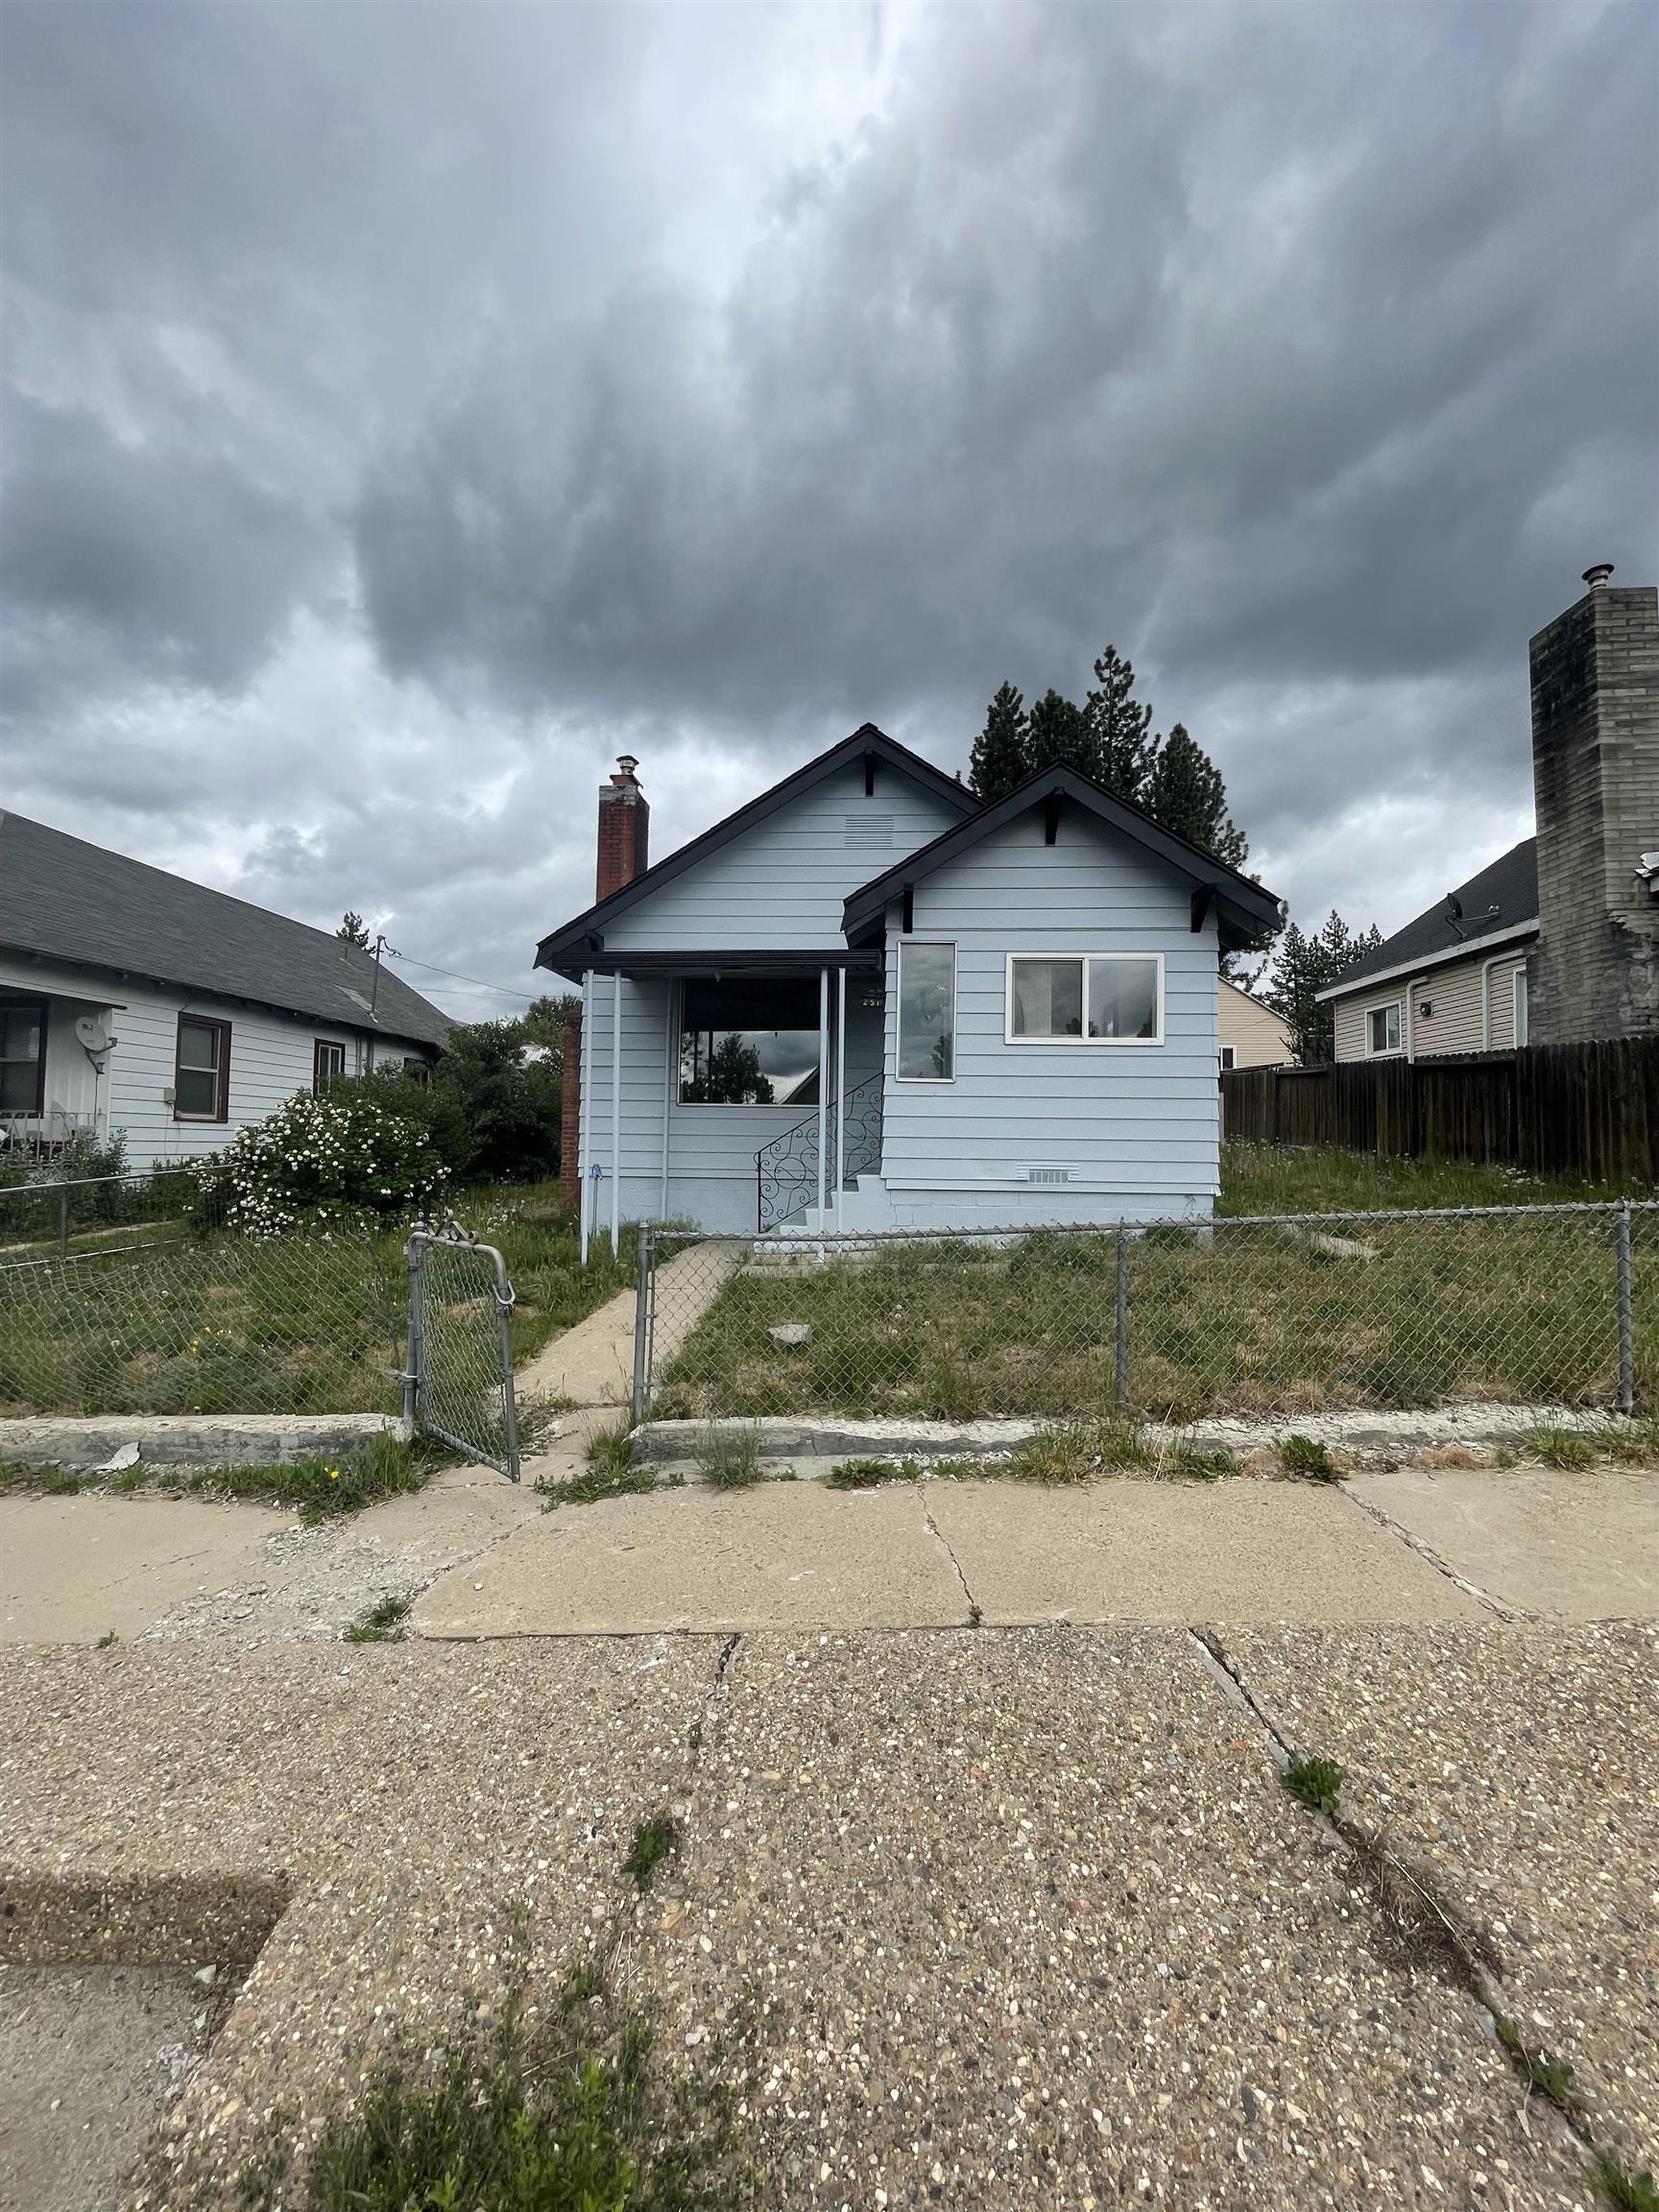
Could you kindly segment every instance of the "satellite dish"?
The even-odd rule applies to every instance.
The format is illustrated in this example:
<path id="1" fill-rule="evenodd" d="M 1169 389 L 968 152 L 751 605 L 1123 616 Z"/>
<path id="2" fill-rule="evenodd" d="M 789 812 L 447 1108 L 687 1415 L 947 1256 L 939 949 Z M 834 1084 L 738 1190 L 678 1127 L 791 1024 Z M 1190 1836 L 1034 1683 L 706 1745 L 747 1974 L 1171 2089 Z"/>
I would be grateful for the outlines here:
<path id="1" fill-rule="evenodd" d="M 113 1042 L 104 1018 L 99 1015 L 84 1015 L 77 1018 L 74 1025 L 77 1039 L 89 1053 L 98 1053 L 109 1049 Z"/>

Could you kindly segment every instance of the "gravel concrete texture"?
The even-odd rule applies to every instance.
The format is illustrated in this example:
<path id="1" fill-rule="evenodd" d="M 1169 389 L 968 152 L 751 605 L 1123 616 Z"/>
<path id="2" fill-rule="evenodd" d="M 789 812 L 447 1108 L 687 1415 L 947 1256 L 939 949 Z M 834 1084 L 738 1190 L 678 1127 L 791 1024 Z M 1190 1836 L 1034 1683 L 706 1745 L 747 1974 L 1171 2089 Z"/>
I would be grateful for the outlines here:
<path id="1" fill-rule="evenodd" d="M 439 1578 L 414 1607 L 413 1625 L 421 1635 L 453 1638 L 693 1629 L 709 1631 L 854 1622 L 877 1626 L 963 1623 L 970 1604 L 946 1548 L 930 1531 L 917 1492 L 908 1486 L 860 1494 L 830 1493 L 817 1484 L 770 1483 L 733 1493 L 697 1487 L 561 1506 L 517 1530 L 474 1565 Z"/>
<path id="2" fill-rule="evenodd" d="M 0 2212 L 116 2212 L 126 2180 L 141 2158 L 152 2128 L 194 2069 L 206 2040 L 210 1999 L 185 1969 L 138 1965 L 27 1966 L 0 1960 Z"/>
<path id="3" fill-rule="evenodd" d="M 171 1611 L 218 1589 L 248 1586 L 265 1579 L 268 1541 L 293 1529 L 292 1516 L 242 1504 L 83 1494 L 69 1497 L 16 1496 L 0 1499 L 0 1642 L 94 1643 L 109 1630 L 130 1639 Z"/>
<path id="4" fill-rule="evenodd" d="M 632 1403 L 636 1294 L 629 1288 L 563 1333 L 516 1374 L 517 1390 L 524 1399 L 563 1397 L 578 1406 L 623 1406 Z M 693 1330 L 747 1250 L 741 1239 L 707 1239 L 679 1253 L 657 1268 L 658 1319 L 655 1341 L 659 1373 Z"/>
<path id="5" fill-rule="evenodd" d="M 1626 2148 L 1626 2163 L 1659 2169 L 1659 1629 L 1643 1623 L 1347 1631 L 1234 1629 L 1222 1641 L 1244 1682 L 1299 1751 L 1334 1756 L 1345 1768 L 1342 1807 L 1354 1817 L 1382 1823 L 1431 1867 L 1444 1892 L 1494 1941 L 1515 2014 L 1528 2038 L 1575 2066 L 1577 2085 Z"/>
<path id="6" fill-rule="evenodd" d="M 689 1727 L 707 1701 L 716 1655 L 708 1644 L 602 1641 L 473 1648 L 276 1647 L 252 1652 L 207 1644 L 127 1646 L 94 1655 L 63 1649 L 0 1653 L 0 1949 L 29 1964 L 30 1896 L 43 1885 L 90 1880 L 107 1889 L 106 1919 L 183 1875 L 279 1874 L 292 1899 L 241 1987 L 208 2057 L 164 2123 L 180 2202 L 197 2176 L 231 2172 L 259 2141 L 263 2117 L 279 2097 L 306 2124 L 351 2088 L 395 2019 L 425 2045 L 455 2023 L 471 1991 L 498 2003 L 507 1975 L 528 1974 L 532 1992 L 588 1949 L 621 1896 L 619 1866 L 637 1823 L 685 1790 Z M 522 1968 L 512 1931 L 522 1923 Z"/>
<path id="7" fill-rule="evenodd" d="M 0 1458 L 31 1465 L 97 1469 L 128 1446 L 136 1445 L 143 1460 L 162 1466 L 211 1467 L 286 1463 L 349 1450 L 386 1432 L 406 1437 L 407 1428 L 398 1417 L 377 1414 L 249 1415 L 171 1415 L 0 1418 Z"/>
<path id="8" fill-rule="evenodd" d="M 1583 2158 L 1547 2113 L 1521 2120 L 1519 2087 L 1479 2007 L 1427 1969 L 1384 1960 L 1374 1911 L 1343 1848 L 1280 1788 L 1258 1730 L 1200 1669 L 1184 1633 L 1053 1629 L 908 1636 L 744 1637 L 709 1710 L 683 1847 L 644 1903 L 643 1979 L 661 1991 L 673 2042 L 694 2050 L 756 1989 L 762 2007 L 757 2110 L 773 2203 L 794 2207 L 1089 2207 L 1131 2201 L 1201 2212 L 1246 2207 L 1503 2206 L 1517 2212 L 1591 2206 Z"/>
<path id="9" fill-rule="evenodd" d="M 1226 1479 L 1212 1483 L 1107 1479 L 1075 1488 L 1039 1489 L 1027 1484 L 933 1481 L 919 1493 L 988 1623 L 1030 1623 L 1057 1619 L 1186 1623 L 1230 1620 L 1320 1622 L 1435 1621 L 1480 1617 L 1481 1607 L 1360 1511 L 1334 1486 Z"/>
<path id="10" fill-rule="evenodd" d="M 1409 1469 L 1351 1477 L 1351 1488 L 1427 1544 L 1453 1568 L 1503 1601 L 1530 1612 L 1578 1619 L 1654 1617 L 1659 1614 L 1659 1471 L 1604 1466 L 1579 1472 L 1533 1468 L 1505 1470 Z"/>

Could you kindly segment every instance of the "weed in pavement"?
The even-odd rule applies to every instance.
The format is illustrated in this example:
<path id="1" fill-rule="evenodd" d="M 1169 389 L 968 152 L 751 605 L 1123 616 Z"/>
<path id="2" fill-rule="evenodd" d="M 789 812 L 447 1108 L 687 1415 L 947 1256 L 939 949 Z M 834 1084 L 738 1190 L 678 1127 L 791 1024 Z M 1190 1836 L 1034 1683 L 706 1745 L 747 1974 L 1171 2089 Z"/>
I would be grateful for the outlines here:
<path id="1" fill-rule="evenodd" d="M 1281 1455 L 1287 1473 L 1294 1477 L 1315 1481 L 1334 1482 L 1340 1479 L 1340 1471 L 1332 1459 L 1324 1442 L 1293 1432 L 1285 1438 L 1280 1447 Z"/>
<path id="2" fill-rule="evenodd" d="M 1330 1817 L 1336 1811 L 1343 1771 L 1335 1762 L 1324 1757 L 1291 1757 L 1283 1777 L 1284 1786 L 1303 1806 Z"/>
<path id="3" fill-rule="evenodd" d="M 105 1632 L 95 1643 L 94 1649 L 105 1649 L 113 1647 L 118 1641 L 117 1634 L 112 1628 Z"/>
<path id="4" fill-rule="evenodd" d="M 826 1479 L 826 1488 L 846 1491 L 862 1491 L 898 1481 L 914 1481 L 920 1479 L 922 1472 L 919 1463 L 912 1459 L 896 1461 L 871 1457 L 858 1457 L 836 1463 Z"/>
<path id="5" fill-rule="evenodd" d="M 1053 1485 L 1087 1483 L 1103 1472 L 1145 1467 L 1153 1457 L 1141 1430 L 1134 1424 L 1110 1420 L 1092 1423 L 1067 1423 L 1042 1429 L 1004 1459 L 994 1462 L 983 1471 L 1009 1479 Z"/>
<path id="6" fill-rule="evenodd" d="M 1606 2202 L 1618 2212 L 1659 2212 L 1659 2189 L 1650 2171 L 1631 2174 L 1614 2154 L 1603 2151 L 1599 2161 L 1598 2179 Z"/>
<path id="7" fill-rule="evenodd" d="M 439 2212 L 487 2206 L 493 2212 L 721 2212 L 755 2202 L 755 2174 L 739 2113 L 742 2090 L 720 2078 L 718 2056 L 699 2071 L 665 2063 L 650 2015 L 623 2004 L 595 1967 L 573 1974 L 545 2009 L 527 2019 L 521 2003 L 511 2002 L 493 2026 L 476 2020 L 444 2051 L 424 2056 L 401 2043 L 372 2073 L 352 2105 L 326 2121 L 298 2176 L 285 2130 L 240 2176 L 238 2202 L 249 2212 Z"/>
<path id="8" fill-rule="evenodd" d="M 628 1465 L 616 1470 L 592 1469 L 562 1481 L 540 1479 L 535 1486 L 544 1511 L 553 1511 L 563 1504 L 582 1504 L 597 1503 L 611 1498 L 653 1492 L 660 1485 L 651 1467 Z"/>
<path id="9" fill-rule="evenodd" d="M 634 1466 L 632 1439 L 634 1426 L 628 1416 L 624 1415 L 596 1432 L 589 1439 L 585 1455 L 588 1468 L 595 1474 L 613 1474 L 626 1472 Z"/>
<path id="10" fill-rule="evenodd" d="M 679 1826 L 670 1815 L 659 1814 L 637 1824 L 629 1852 L 623 1863 L 623 1871 L 632 1878 L 637 1890 L 642 1893 L 650 1887 L 658 1867 L 679 1846 Z"/>
<path id="11" fill-rule="evenodd" d="M 1511 2017 L 1500 2015 L 1496 2020 L 1496 2030 L 1499 2039 L 1527 2081 L 1528 2089 L 1542 2096 L 1570 2117 L 1578 2115 L 1578 2103 L 1572 2084 L 1573 2067 L 1562 2062 L 1546 2060 L 1526 2044 L 1518 2025 Z"/>
<path id="12" fill-rule="evenodd" d="M 1211 1449 L 1183 1446 L 1176 1448 L 1167 1464 L 1167 1472 L 1178 1479 L 1198 1481 L 1214 1480 L 1237 1470 L 1235 1455 L 1225 1447 Z"/>
<path id="13" fill-rule="evenodd" d="M 1587 1438 L 1558 1428 L 1542 1427 L 1527 1432 L 1525 1442 L 1529 1455 L 1542 1465 L 1556 1470 L 1580 1470 L 1593 1465 L 1598 1455 L 1595 1442 Z"/>
<path id="14" fill-rule="evenodd" d="M 356 1644 L 403 1641 L 406 1631 L 406 1625 L 411 1607 L 410 1598 L 403 1596 L 388 1596 L 367 1610 L 343 1631 L 343 1640 Z"/>
<path id="15" fill-rule="evenodd" d="M 1659 1416 L 1639 1421 L 1626 1428 L 1603 1431 L 1597 1438 L 1598 1444 L 1609 1458 L 1617 1462 L 1641 1466 L 1659 1467 Z"/>
<path id="16" fill-rule="evenodd" d="M 758 1427 L 749 1423 L 733 1430 L 711 1422 L 705 1429 L 696 1447 L 696 1460 L 704 1479 L 712 1488 L 733 1489 L 754 1486 L 764 1479 L 760 1464 Z"/>

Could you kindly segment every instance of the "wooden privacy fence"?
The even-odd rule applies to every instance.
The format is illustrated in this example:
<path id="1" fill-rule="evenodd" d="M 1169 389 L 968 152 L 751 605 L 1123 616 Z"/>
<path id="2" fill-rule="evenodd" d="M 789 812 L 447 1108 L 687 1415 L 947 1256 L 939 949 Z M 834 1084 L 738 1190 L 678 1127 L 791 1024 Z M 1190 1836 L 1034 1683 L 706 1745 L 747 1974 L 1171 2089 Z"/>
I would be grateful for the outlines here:
<path id="1" fill-rule="evenodd" d="M 1659 1035 L 1462 1056 L 1227 1070 L 1221 1076 L 1224 1131 L 1228 1138 L 1298 1145 L 1334 1144 L 1387 1155 L 1504 1163 L 1529 1173 L 1609 1181 L 1659 1181 Z"/>

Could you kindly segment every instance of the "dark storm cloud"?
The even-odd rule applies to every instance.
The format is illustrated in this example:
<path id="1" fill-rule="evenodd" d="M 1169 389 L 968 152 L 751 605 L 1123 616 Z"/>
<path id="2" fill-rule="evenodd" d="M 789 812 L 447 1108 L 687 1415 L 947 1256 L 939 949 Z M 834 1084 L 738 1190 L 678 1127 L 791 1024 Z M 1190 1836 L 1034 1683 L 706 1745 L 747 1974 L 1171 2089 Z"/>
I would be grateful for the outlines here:
<path id="1" fill-rule="evenodd" d="M 589 895 L 592 782 L 622 744 L 644 755 L 662 851 L 865 715 L 955 765 L 998 679 L 1078 688 L 1107 637 L 1132 652 L 1163 725 L 1179 716 L 1218 755 L 1264 875 L 1293 898 L 1395 921 L 1527 827 L 1526 636 L 1567 601 L 1592 557 L 1641 582 L 1655 574 L 1659 208 L 1652 114 L 1659 24 L 1645 7 L 1116 8 L 894 12 L 13 4 L 0 12 L 5 299 L 6 795 L 12 803 L 320 921 L 353 903 L 412 952 L 525 987 L 529 943 Z"/>

